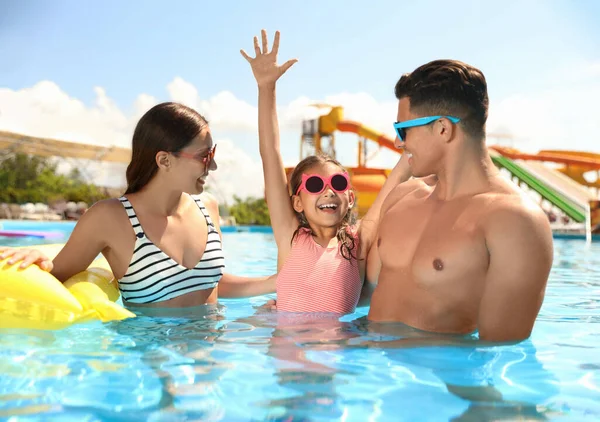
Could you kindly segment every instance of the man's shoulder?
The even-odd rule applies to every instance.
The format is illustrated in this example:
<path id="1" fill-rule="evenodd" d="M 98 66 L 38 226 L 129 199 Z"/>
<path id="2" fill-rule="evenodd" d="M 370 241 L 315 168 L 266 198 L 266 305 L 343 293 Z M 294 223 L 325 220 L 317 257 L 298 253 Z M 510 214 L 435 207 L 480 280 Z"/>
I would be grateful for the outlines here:
<path id="1" fill-rule="evenodd" d="M 412 178 L 405 182 L 398 185 L 394 190 L 400 190 L 404 189 L 406 191 L 413 191 L 419 189 L 429 189 L 435 186 L 438 180 L 435 175 L 425 176 L 427 177 Z"/>
<path id="2" fill-rule="evenodd" d="M 434 176 L 429 176 L 422 178 L 414 178 L 407 181 L 398 185 L 392 190 L 388 196 L 388 200 L 395 202 L 399 200 L 412 193 L 423 192 L 430 192 L 437 182 L 437 178 Z"/>
<path id="3" fill-rule="evenodd" d="M 388 211 L 402 200 L 403 204 L 410 197 L 422 197 L 430 194 L 437 183 L 437 179 L 434 175 L 422 178 L 414 178 L 398 185 L 389 193 L 382 206 L 381 214 L 383 218 Z"/>
<path id="4" fill-rule="evenodd" d="M 540 233 L 546 232 L 552 235 L 547 217 L 540 206 L 524 192 L 512 190 L 501 190 L 494 192 L 487 193 L 488 205 L 483 216 L 483 224 L 487 231 L 495 232 L 500 231 L 505 231 L 513 233 L 523 230 L 527 232 L 534 231 Z"/>
<path id="5" fill-rule="evenodd" d="M 382 217 L 396 204 L 401 200 L 408 197 L 410 195 L 421 193 L 425 194 L 431 191 L 437 180 L 438 179 L 433 176 L 422 178 L 414 178 L 398 185 L 389 193 L 382 205 L 381 213 Z"/>

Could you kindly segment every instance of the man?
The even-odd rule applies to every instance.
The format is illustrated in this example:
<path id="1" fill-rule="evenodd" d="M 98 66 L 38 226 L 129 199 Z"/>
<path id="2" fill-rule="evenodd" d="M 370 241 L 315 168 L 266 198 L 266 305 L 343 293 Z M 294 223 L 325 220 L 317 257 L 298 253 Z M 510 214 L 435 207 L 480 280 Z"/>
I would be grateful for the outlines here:
<path id="1" fill-rule="evenodd" d="M 498 342 L 523 340 L 529 336 L 542 303 L 553 257 L 552 234 L 543 210 L 498 173 L 489 156 L 485 143 L 485 128 L 488 112 L 488 98 L 486 81 L 481 71 L 467 64 L 450 60 L 437 60 L 424 65 L 399 80 L 394 90 L 398 100 L 397 145 L 411 155 L 409 162 L 415 179 L 397 186 L 389 195 L 383 205 L 377 238 L 368 255 L 367 280 L 378 283 L 372 297 L 368 320 L 376 322 L 399 322 L 424 331 L 463 334 L 478 331 L 480 340 Z"/>

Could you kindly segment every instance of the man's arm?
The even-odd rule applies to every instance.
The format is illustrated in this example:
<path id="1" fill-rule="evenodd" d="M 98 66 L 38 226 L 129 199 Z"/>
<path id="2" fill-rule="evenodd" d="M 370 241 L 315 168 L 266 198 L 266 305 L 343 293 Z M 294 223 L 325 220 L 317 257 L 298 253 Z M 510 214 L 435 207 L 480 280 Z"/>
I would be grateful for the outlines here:
<path id="1" fill-rule="evenodd" d="M 524 205 L 520 200 L 502 205 L 490 214 L 485 229 L 486 242 L 490 256 L 490 260 L 478 317 L 478 329 L 481 340 L 497 342 L 519 341 L 529 337 L 543 301 L 546 286 L 553 259 L 552 233 L 546 217 L 536 204 Z"/>

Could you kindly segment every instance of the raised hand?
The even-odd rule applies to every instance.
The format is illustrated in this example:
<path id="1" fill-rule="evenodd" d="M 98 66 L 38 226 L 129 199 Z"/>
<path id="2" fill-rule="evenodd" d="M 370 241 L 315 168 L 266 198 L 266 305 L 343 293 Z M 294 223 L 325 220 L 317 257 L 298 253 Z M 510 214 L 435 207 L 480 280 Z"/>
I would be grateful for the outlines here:
<path id="1" fill-rule="evenodd" d="M 266 30 L 261 30 L 262 42 L 262 52 L 259 46 L 258 38 L 254 36 L 254 46 L 256 57 L 252 58 L 242 49 L 240 51 L 242 55 L 250 64 L 255 78 L 257 82 L 258 86 L 263 86 L 274 85 L 277 80 L 294 64 L 299 60 L 293 59 L 287 61 L 281 66 L 277 65 L 277 57 L 279 45 L 280 33 L 276 31 L 272 48 L 269 53 Z"/>

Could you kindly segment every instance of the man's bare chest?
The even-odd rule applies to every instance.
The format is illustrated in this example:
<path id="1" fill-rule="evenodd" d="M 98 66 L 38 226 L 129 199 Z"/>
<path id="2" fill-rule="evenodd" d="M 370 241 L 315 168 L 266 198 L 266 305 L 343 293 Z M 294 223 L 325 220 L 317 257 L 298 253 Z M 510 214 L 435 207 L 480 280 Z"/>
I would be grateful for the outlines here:
<path id="1" fill-rule="evenodd" d="M 483 232 L 479 222 L 481 214 L 476 204 L 471 201 L 458 201 L 451 203 L 442 203 L 434 201 L 420 200 L 412 201 L 408 199 L 399 202 L 389 210 L 382 219 L 379 229 L 377 243 L 383 271 L 397 271 L 407 274 L 412 279 L 424 285 L 434 285 L 485 271 L 488 264 L 488 255 Z"/>

